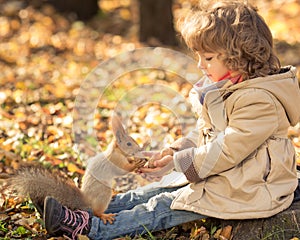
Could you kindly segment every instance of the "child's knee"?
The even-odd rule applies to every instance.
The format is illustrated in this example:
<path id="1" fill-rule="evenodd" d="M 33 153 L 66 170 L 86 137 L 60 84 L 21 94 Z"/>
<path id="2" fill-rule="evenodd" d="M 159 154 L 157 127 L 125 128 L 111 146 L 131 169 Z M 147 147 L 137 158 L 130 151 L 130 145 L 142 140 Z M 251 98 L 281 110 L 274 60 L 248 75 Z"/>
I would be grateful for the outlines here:
<path id="1" fill-rule="evenodd" d="M 172 202 L 174 198 L 171 193 L 167 192 L 164 192 L 149 199 L 149 200 L 146 204 L 146 206 L 149 211 L 162 210 L 168 211 L 170 208 Z"/>

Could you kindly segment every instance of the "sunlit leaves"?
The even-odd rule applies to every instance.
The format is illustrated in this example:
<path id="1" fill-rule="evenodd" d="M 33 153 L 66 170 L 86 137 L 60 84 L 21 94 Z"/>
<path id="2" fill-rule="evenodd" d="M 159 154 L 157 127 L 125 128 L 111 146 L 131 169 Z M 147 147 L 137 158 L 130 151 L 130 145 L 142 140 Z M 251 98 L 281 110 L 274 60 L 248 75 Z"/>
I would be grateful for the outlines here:
<path id="1" fill-rule="evenodd" d="M 277 39 L 284 40 L 291 43 L 299 42 L 300 36 L 300 23 L 299 19 L 300 13 L 300 5 L 297 0 L 285 1 L 279 0 L 269 1 L 270 2 L 262 1 L 258 1 L 258 6 L 261 6 L 261 11 L 270 27 L 275 38 Z"/>
<path id="2" fill-rule="evenodd" d="M 18 168 L 22 162 L 39 163 L 46 167 L 63 171 L 76 182 L 79 182 L 84 170 L 84 163 L 74 149 L 72 132 L 74 100 L 83 81 L 90 71 L 101 62 L 120 53 L 144 46 L 136 40 L 136 21 L 131 11 L 133 7 L 130 0 L 104 0 L 99 2 L 103 11 L 102 15 L 87 23 L 76 21 L 71 17 L 58 14 L 51 5 L 41 4 L 38 9 L 30 5 L 26 6 L 25 1 L 8 1 L 1 1 L 0 32 L 0 160 L 0 173 L 11 173 L 12 169 Z M 123 75 L 107 88 L 94 115 L 94 128 L 96 132 L 96 138 L 92 137 L 87 140 L 104 148 L 113 139 L 108 122 L 117 101 L 134 88 L 155 82 L 163 84 L 186 97 L 192 85 L 171 74 L 156 70 L 142 70 Z M 142 145 L 148 137 L 151 141 L 149 148 L 156 149 L 172 142 L 183 134 L 181 124 L 171 110 L 158 104 L 148 103 L 137 108 L 126 122 L 132 136 Z M 300 4 L 297 0 L 284 1 L 280 0 L 266 1 L 255 1 L 277 40 L 285 42 L 280 50 L 280 57 L 283 62 L 300 65 L 299 48 L 296 43 L 300 38 Z M 12 195 L 5 195 L 10 197 L 0 199 L 0 237 L 5 239 L 35 236 L 44 233 L 39 217 L 29 203 Z M 219 237 L 223 235 L 218 227 L 189 226 L 186 230 L 192 232 L 187 236 L 196 239 L 206 239 L 208 235 Z M 145 183 L 131 175 L 116 181 L 115 186 L 118 191 L 125 191 Z M 174 102 L 179 112 L 187 117 L 184 122 L 186 127 L 192 126 L 194 122 L 192 113 L 177 97 L 169 100 Z M 289 135 L 295 146 L 298 164 L 300 164 L 300 134 L 299 125 L 289 130 Z M 177 0 L 174 4 L 175 19 L 197 1 Z M 176 238 L 181 235 L 172 230 L 162 235 Z M 112 68 L 122 72 L 122 67 L 116 61 Z M 165 96 L 156 93 L 153 98 L 158 101 Z"/>

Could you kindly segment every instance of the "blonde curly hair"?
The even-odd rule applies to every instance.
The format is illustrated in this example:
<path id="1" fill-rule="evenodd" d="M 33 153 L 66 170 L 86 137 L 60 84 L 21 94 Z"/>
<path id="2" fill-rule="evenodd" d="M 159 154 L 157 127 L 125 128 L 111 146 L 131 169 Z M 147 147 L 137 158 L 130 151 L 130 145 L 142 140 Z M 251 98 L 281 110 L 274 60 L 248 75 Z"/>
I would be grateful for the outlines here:
<path id="1" fill-rule="evenodd" d="M 194 51 L 199 52 L 219 53 L 222 60 L 227 68 L 233 71 L 238 71 L 242 76 L 244 80 L 274 74 L 280 72 L 280 62 L 274 53 L 273 44 L 273 38 L 270 30 L 262 17 L 257 13 L 257 9 L 250 4 L 235 0 L 227 1 L 226 0 L 213 3 L 202 4 L 192 10 L 188 15 L 179 21 L 179 28 L 182 36 L 188 47 Z"/>

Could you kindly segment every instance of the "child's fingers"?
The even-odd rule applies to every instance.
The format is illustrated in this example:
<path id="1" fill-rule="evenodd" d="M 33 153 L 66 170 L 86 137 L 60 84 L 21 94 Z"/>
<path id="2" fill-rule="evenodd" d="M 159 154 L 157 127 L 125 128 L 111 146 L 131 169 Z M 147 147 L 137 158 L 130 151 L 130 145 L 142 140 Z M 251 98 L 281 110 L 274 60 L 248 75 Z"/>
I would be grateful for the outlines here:
<path id="1" fill-rule="evenodd" d="M 167 165 L 172 161 L 173 161 L 173 156 L 169 155 L 168 155 L 166 156 L 165 156 L 162 158 L 153 162 L 154 167 L 163 167 Z"/>
<path id="2" fill-rule="evenodd" d="M 139 172 L 150 173 L 158 172 L 159 171 L 164 167 L 166 166 L 173 161 L 173 157 L 169 155 L 162 158 L 163 159 L 153 161 L 151 167 L 145 165 L 145 167 L 139 168 Z"/>
<path id="3" fill-rule="evenodd" d="M 169 155 L 173 156 L 174 152 L 171 148 L 167 147 L 169 148 L 164 148 L 160 153 L 162 157 Z"/>

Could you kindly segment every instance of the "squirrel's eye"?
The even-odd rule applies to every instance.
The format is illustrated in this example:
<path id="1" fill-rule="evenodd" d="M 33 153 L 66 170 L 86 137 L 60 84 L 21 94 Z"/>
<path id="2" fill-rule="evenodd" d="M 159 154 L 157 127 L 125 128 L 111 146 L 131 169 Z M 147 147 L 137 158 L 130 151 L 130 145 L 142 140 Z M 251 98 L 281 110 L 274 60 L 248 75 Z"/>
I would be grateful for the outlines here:
<path id="1" fill-rule="evenodd" d="M 131 142 L 127 142 L 127 146 L 132 146 Z"/>

